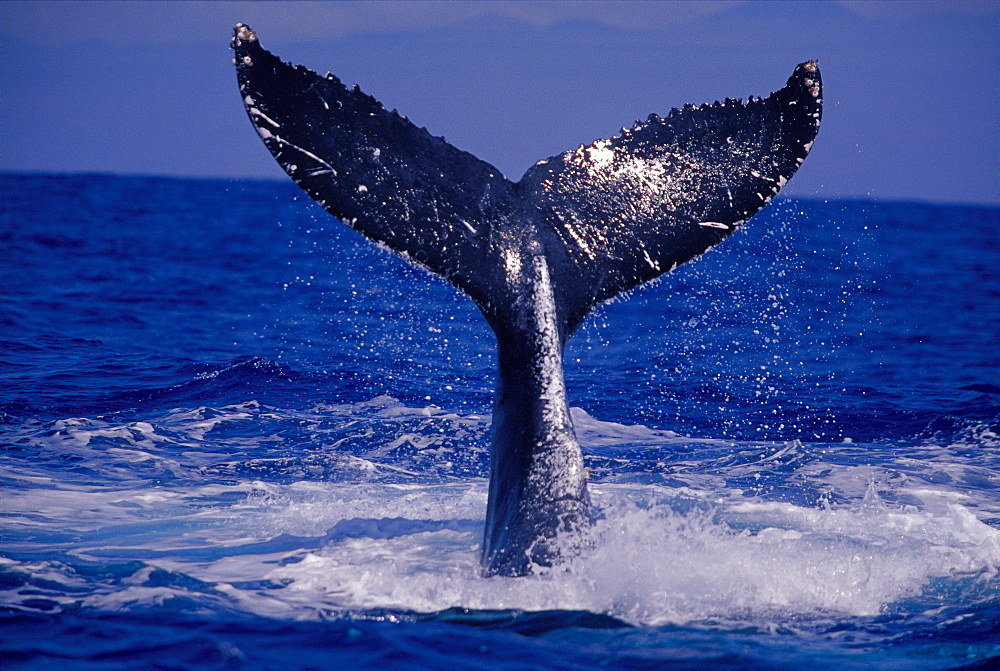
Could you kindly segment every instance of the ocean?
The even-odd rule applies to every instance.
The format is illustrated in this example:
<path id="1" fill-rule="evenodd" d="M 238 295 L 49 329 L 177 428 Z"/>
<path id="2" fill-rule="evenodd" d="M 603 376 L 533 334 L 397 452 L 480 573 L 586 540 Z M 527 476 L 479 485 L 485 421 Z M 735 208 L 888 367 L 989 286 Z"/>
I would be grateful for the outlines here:
<path id="1" fill-rule="evenodd" d="M 81 175 L 4 175 L 0 181 L 0 669 L 537 669 L 1000 669 L 1000 208 L 894 202 L 778 199 L 729 240 L 653 284 L 598 309 L 570 342 L 565 357 L 568 394 L 600 516 L 577 557 L 524 578 L 481 577 L 478 556 L 486 510 L 489 428 L 495 370 L 493 336 L 472 303 L 443 282 L 378 249 L 324 213 L 291 183 Z"/>

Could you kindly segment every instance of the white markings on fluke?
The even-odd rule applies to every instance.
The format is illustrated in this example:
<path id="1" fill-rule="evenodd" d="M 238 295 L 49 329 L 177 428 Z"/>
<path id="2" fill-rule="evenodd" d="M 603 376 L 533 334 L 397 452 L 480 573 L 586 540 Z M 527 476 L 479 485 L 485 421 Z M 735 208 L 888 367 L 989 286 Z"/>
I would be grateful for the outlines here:
<path id="1" fill-rule="evenodd" d="M 337 175 L 336 170 L 328 163 L 313 153 L 276 135 L 272 135 L 272 139 L 284 146 L 300 152 L 304 155 L 316 161 L 322 165 L 328 170 L 330 174 Z"/>
<path id="2" fill-rule="evenodd" d="M 276 122 L 265 114 L 258 108 L 253 106 L 248 104 L 248 111 L 255 116 L 264 121 L 272 126 L 276 129 L 282 128 L 280 124 Z M 247 98 L 249 99 L 249 95 Z"/>
<path id="3" fill-rule="evenodd" d="M 327 162 L 315 154 L 279 136 L 255 123 L 258 133 L 263 140 L 271 140 L 291 149 L 295 150 L 322 165 L 324 169 L 310 171 L 311 176 L 326 174 L 338 175 L 336 170 Z M 256 33 L 245 24 L 237 23 L 235 32 L 231 47 L 235 48 L 242 42 L 254 43 L 258 41 Z M 263 112 L 257 107 L 253 98 L 248 93 L 243 100 L 249 114 L 271 125 L 276 130 L 282 126 Z M 252 59 L 248 56 L 244 56 L 242 61 L 245 65 L 252 66 Z M 297 170 L 297 166 L 289 165 L 289 170 L 293 172 Z"/>
<path id="4" fill-rule="evenodd" d="M 645 248 L 640 246 L 644 258 L 647 263 L 653 270 L 657 271 L 661 270 L 659 263 L 652 259 Z"/>

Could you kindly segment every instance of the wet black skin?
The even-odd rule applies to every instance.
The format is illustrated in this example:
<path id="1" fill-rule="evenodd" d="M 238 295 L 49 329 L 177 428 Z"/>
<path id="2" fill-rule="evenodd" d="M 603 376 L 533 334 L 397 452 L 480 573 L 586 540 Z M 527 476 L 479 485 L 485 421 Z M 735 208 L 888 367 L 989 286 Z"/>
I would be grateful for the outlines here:
<path id="1" fill-rule="evenodd" d="M 232 41 L 241 94 L 251 121 L 273 155 L 295 182 L 324 208 L 363 236 L 438 274 L 472 298 L 497 336 L 498 378 L 493 415 L 489 499 L 482 552 L 485 575 L 524 575 L 573 551 L 575 535 L 594 520 L 580 448 L 574 434 L 563 385 L 562 358 L 563 347 L 594 306 L 657 277 L 716 245 L 764 207 L 804 161 L 818 130 L 822 106 L 820 75 L 815 61 L 799 64 L 784 87 L 769 96 L 673 109 L 665 118 L 653 115 L 617 136 L 540 161 L 517 182 L 510 182 L 494 167 L 430 134 L 353 86 L 284 62 L 261 47 L 254 31 L 238 24 Z"/>

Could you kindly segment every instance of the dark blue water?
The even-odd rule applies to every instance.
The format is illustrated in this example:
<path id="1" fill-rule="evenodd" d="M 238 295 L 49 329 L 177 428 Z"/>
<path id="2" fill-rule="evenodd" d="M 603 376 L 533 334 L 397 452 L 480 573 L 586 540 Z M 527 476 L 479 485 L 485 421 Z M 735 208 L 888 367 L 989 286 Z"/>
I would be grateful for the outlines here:
<path id="1" fill-rule="evenodd" d="M 470 302 L 443 283 L 370 245 L 322 212 L 291 184 L 86 176 L 2 176 L 0 184 L 0 668 L 439 668 L 727 668 L 908 669 L 993 668 L 1000 651 L 1000 209 L 851 201 L 778 201 L 715 251 L 594 314 L 567 351 L 567 380 L 574 419 L 592 474 L 592 494 L 604 511 L 589 548 L 569 564 L 522 579 L 478 577 L 477 556 L 485 512 L 488 432 L 494 373 L 492 336 Z"/>

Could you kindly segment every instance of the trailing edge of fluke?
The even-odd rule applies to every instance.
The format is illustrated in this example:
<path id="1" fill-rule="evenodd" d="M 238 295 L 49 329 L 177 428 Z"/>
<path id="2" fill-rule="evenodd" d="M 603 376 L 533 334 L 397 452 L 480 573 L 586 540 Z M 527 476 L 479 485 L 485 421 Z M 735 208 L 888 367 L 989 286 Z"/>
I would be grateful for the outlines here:
<path id="1" fill-rule="evenodd" d="M 594 306 L 663 274 L 719 243 L 764 207 L 796 171 L 811 148 L 820 123 L 822 103 L 820 74 L 815 60 L 798 65 L 784 87 L 765 98 L 732 100 L 671 110 L 665 118 L 654 115 L 619 134 L 538 162 L 517 182 L 508 181 L 496 168 L 418 127 L 355 87 L 348 88 L 337 78 L 283 62 L 261 46 L 253 29 L 238 23 L 232 40 L 241 95 L 253 126 L 275 158 L 296 183 L 330 213 L 372 241 L 436 273 L 471 297 L 497 336 L 498 378 L 493 417 L 489 498 L 482 554 L 485 575 L 523 575 L 572 551 L 577 532 L 593 521 L 582 456 L 568 411 L 561 360 L 564 345 Z"/>

